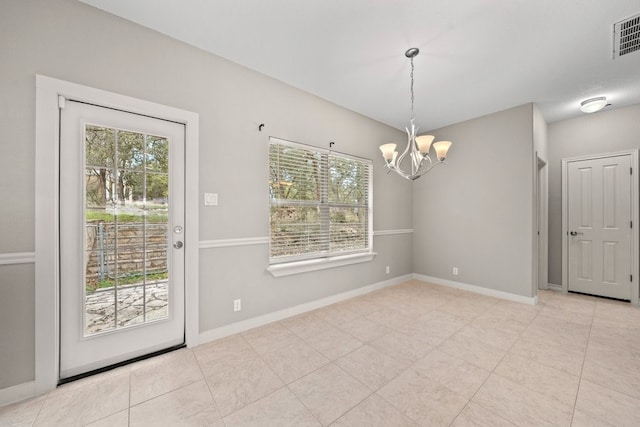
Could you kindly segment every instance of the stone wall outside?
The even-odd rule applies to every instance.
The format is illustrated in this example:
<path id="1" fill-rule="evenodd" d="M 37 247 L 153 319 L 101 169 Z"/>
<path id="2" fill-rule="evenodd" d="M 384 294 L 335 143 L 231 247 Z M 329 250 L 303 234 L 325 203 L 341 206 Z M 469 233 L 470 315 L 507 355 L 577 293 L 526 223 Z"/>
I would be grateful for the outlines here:
<path id="1" fill-rule="evenodd" d="M 100 281 L 101 277 L 114 279 L 116 254 L 117 252 L 118 277 L 133 274 L 143 274 L 146 265 L 147 274 L 167 271 L 167 251 L 168 227 L 166 223 L 118 223 L 99 221 L 88 221 L 86 225 L 86 237 L 85 241 L 87 253 L 85 257 L 86 266 L 85 270 L 88 287 Z M 102 261 L 100 256 L 101 248 L 104 255 Z M 146 240 L 146 249 L 144 245 Z"/>

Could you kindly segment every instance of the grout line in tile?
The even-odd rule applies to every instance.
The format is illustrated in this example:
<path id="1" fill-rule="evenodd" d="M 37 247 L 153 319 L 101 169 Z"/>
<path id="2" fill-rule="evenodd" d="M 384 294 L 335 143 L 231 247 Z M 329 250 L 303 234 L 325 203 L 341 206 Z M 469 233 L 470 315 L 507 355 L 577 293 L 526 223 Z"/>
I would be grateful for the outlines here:
<path id="1" fill-rule="evenodd" d="M 455 422 L 469 405 L 472 401 L 470 398 L 462 409 L 456 416 L 449 425 L 451 426 L 455 424 Z M 514 424 L 512 421 L 500 415 L 493 413 L 493 415 L 505 421 L 510 424 Z M 477 402 L 473 402 L 474 404 L 479 406 L 485 409 L 485 411 L 489 409 Z"/>
<path id="2" fill-rule="evenodd" d="M 181 386 L 164 392 L 144 400 L 137 403 L 135 405 L 129 406 L 130 408 L 138 406 L 155 399 L 168 394 L 182 389 L 190 386 L 198 382 L 204 380 L 206 383 L 206 378 L 203 377 L 203 378 L 192 381 Z"/>
<path id="3" fill-rule="evenodd" d="M 360 404 L 365 400 L 371 396 L 376 391 L 370 391 L 370 393 L 365 396 L 365 397 L 349 408 L 342 414 L 339 417 L 332 421 L 332 423 L 334 423 L 340 418 L 347 413 Z M 365 389 L 370 390 L 369 388 L 356 378 L 354 377 L 348 372 L 341 367 L 336 363 L 334 363 L 336 367 L 343 371 L 345 373 L 356 381 L 365 387 Z"/>
<path id="4" fill-rule="evenodd" d="M 127 426 L 129 427 L 131 424 L 131 371 L 129 370 L 128 380 L 129 384 L 128 391 L 128 396 L 127 415 Z"/>
<path id="5" fill-rule="evenodd" d="M 390 402 L 381 395 L 377 393 L 384 385 L 372 393 L 379 397 L 401 413 L 407 418 L 417 424 L 420 424 L 419 420 L 414 419 L 407 414 L 400 408 L 396 406 L 391 402 Z M 459 396 L 464 397 L 459 393 L 452 390 L 448 387 L 434 380 L 438 385 Z M 418 362 L 416 362 L 405 369 L 399 374 L 395 377 L 402 375 L 407 371 L 413 369 L 413 365 Z M 462 411 L 466 407 L 470 400 L 469 399 L 460 412 L 455 417 L 452 422 L 452 424 Z M 429 351 L 425 357 L 437 348 L 435 347 Z M 385 384 L 386 386 L 390 381 Z"/>
<path id="6" fill-rule="evenodd" d="M 217 413 L 221 421 L 223 420 L 222 415 L 219 410 L 218 405 L 214 397 L 209 384 L 203 370 L 199 360 L 198 359 L 195 355 L 195 351 L 194 354 L 195 358 L 201 373 L 206 386 Z M 222 422 L 226 425 L 226 423 Z"/>
<path id="7" fill-rule="evenodd" d="M 516 344 L 520 339 L 522 335 L 530 325 L 533 321 L 533 318 L 529 325 L 526 329 L 519 333 L 518 339 L 506 350 L 504 354 L 498 363 L 494 367 L 489 374 L 476 390 L 473 394 L 468 400 L 466 404 L 456 416 L 451 424 L 453 424 L 455 421 L 474 398 L 477 393 L 484 385 L 488 380 L 495 372 L 497 368 L 502 362 Z M 501 418 L 511 423 L 512 421 L 498 415 Z M 480 403 L 474 402 L 480 406 L 484 407 Z M 442 343 L 435 347 L 438 348 Z M 539 313 L 536 313 L 535 319 Z M 454 355 L 449 357 L 455 357 Z"/>
<path id="8" fill-rule="evenodd" d="M 572 425 L 575 414 L 576 407 L 582 381 L 582 377 L 583 373 L 590 341 L 591 341 L 591 335 L 593 326 L 593 322 L 595 314 L 595 309 L 596 303 L 594 305 L 591 318 L 591 322 L 589 328 L 589 334 L 587 340 L 587 344 L 584 352 L 582 364 L 578 381 L 578 387 L 576 391 L 576 395 L 574 400 L 572 412 L 571 417 L 571 423 Z"/>
<path id="9" fill-rule="evenodd" d="M 338 421 L 338 420 L 344 416 L 363 402 L 375 393 L 376 392 L 372 391 L 362 399 L 349 408 L 337 418 L 331 422 L 330 426 L 331 425 Z"/>
<path id="10" fill-rule="evenodd" d="M 218 407 L 218 403 L 213 396 L 211 389 L 209 386 L 209 381 L 206 379 L 216 375 L 217 375 L 221 372 L 225 372 L 234 368 L 229 368 L 204 378 L 210 393 L 216 406 L 216 408 L 222 419 L 228 416 L 232 413 L 242 409 L 256 402 L 282 388 L 282 387 L 275 390 L 246 403 L 245 405 L 232 411 L 232 412 L 228 414 L 223 417 Z M 283 386 L 288 386 L 275 372 L 271 367 L 262 357 L 262 355 L 258 354 L 260 361 L 264 363 L 264 364 L 279 381 L 282 382 Z"/>
<path id="11" fill-rule="evenodd" d="M 338 419 L 357 406 L 365 400 L 370 396 L 376 392 L 374 391 L 370 391 L 370 389 L 360 381 L 338 365 L 335 361 L 329 361 L 329 363 L 317 368 L 313 371 L 285 385 L 291 392 L 297 400 L 301 402 L 304 407 L 317 419 L 311 410 L 305 405 L 303 401 L 299 399 L 295 392 L 290 388 L 290 385 L 299 380 L 313 374 L 320 369 L 324 368 L 330 364 L 332 364 L 336 367 L 342 371 L 351 378 L 362 385 L 366 389 L 371 392 L 365 397 L 347 410 L 337 418 L 331 422 L 331 424 L 335 423 Z M 318 421 L 322 426 L 322 423 L 319 419 Z"/>
<path id="12" fill-rule="evenodd" d="M 30 426 L 34 426 L 43 408 L 49 393 L 47 393 L 43 398 L 38 410 L 35 416 L 32 421 L 31 420 Z"/>
<path id="13" fill-rule="evenodd" d="M 318 424 L 322 425 L 322 423 L 318 418 L 305 404 L 296 394 L 289 386 L 291 385 L 287 383 L 284 387 L 288 389 L 289 391 L 294 397 L 311 415 L 318 423 Z"/>
<path id="14" fill-rule="evenodd" d="M 224 418 L 228 417 L 237 412 L 242 410 L 255 403 L 270 396 L 275 393 L 285 388 L 287 388 L 291 393 L 291 390 L 289 389 L 287 384 L 284 384 L 283 386 L 272 391 L 251 402 L 250 402 L 243 406 L 234 410 L 223 417 L 221 415 L 220 419 L 225 423 L 226 426 L 226 422 L 224 422 Z M 292 393 L 298 402 L 299 400 L 293 391 Z M 220 414 L 219 409 L 218 412 Z"/>

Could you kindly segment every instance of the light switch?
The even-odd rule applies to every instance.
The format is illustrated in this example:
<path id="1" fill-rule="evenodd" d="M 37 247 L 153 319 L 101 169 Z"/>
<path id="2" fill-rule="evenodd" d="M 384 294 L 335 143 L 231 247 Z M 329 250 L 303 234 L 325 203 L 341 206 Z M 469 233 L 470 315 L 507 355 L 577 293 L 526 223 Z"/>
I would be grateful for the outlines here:
<path id="1" fill-rule="evenodd" d="M 218 194 L 216 193 L 204 193 L 204 205 L 207 206 L 218 206 Z"/>

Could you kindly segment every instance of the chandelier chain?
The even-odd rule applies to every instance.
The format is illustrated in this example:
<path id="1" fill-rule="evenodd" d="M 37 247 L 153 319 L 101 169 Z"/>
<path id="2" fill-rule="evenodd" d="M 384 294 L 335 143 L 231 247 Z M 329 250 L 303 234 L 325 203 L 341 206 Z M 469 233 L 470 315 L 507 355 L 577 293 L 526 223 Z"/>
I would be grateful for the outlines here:
<path id="1" fill-rule="evenodd" d="M 411 84 L 410 88 L 411 92 L 411 120 L 413 123 L 414 117 L 414 64 L 413 57 L 410 58 L 411 66 L 410 76 Z"/>

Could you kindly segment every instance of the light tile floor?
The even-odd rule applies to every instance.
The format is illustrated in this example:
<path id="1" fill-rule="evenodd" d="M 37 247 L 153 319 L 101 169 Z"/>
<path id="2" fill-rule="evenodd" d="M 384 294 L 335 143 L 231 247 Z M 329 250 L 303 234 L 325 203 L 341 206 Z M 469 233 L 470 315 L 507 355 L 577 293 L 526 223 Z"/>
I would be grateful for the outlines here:
<path id="1" fill-rule="evenodd" d="M 538 306 L 525 305 L 419 282 L 413 281 L 193 348 L 180 350 L 59 387 L 45 396 L 0 409 L 0 425 L 176 426 L 181 425 L 244 426 L 386 426 L 640 426 L 640 309 L 625 303 L 577 295 L 540 291 Z"/>

